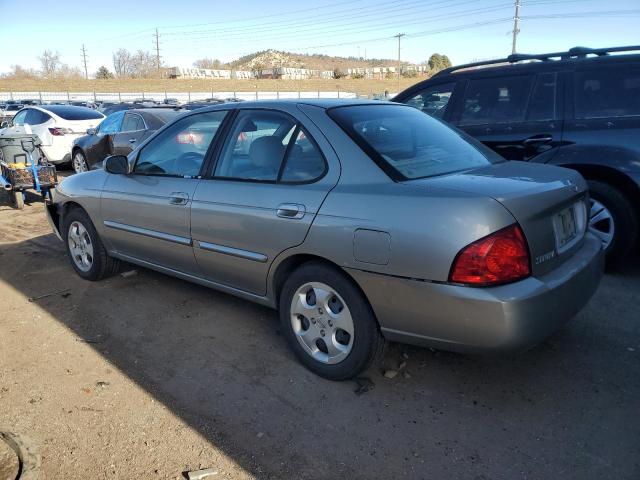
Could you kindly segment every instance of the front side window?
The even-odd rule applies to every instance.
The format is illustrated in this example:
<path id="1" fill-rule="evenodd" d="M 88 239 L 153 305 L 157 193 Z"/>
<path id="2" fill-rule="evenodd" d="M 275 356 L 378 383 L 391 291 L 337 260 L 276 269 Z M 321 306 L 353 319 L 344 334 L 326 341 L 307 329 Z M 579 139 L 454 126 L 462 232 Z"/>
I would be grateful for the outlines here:
<path id="1" fill-rule="evenodd" d="M 103 135 L 107 135 L 114 134 L 119 132 L 123 117 L 124 112 L 120 111 L 112 114 L 107 117 L 99 124 L 98 128 L 98 132 Z"/>
<path id="2" fill-rule="evenodd" d="M 265 110 L 241 110 L 234 123 L 215 170 L 215 177 L 251 181 L 296 183 L 313 181 L 323 175 L 325 170 L 325 161 L 317 146 L 306 131 L 290 116 L 280 112 Z"/>
<path id="3" fill-rule="evenodd" d="M 25 124 L 25 119 L 30 109 L 26 109 L 19 112 L 13 117 L 12 124 L 16 126 L 21 126 Z"/>
<path id="4" fill-rule="evenodd" d="M 475 125 L 520 122 L 525 119 L 525 113 L 532 83 L 532 76 L 511 76 L 482 79 L 473 79 L 469 80 L 463 99 L 463 110 L 459 125 Z"/>
<path id="5" fill-rule="evenodd" d="M 206 153 L 228 111 L 214 111 L 187 116 L 181 119 L 162 132 L 141 150 L 134 168 L 134 174 L 175 176 L 184 177 L 195 177 L 199 175 Z"/>
<path id="6" fill-rule="evenodd" d="M 416 95 L 405 102 L 407 104 L 435 117 L 439 118 L 443 117 L 452 94 L 455 83 L 449 83 L 445 84 L 428 87 Z"/>
<path id="7" fill-rule="evenodd" d="M 596 70 L 576 72 L 575 77 L 575 118 L 595 118 L 618 117 L 640 115 L 640 65 L 631 65 L 624 68 L 603 68 Z"/>
<path id="8" fill-rule="evenodd" d="M 439 121 L 415 109 L 400 105 L 363 105 L 359 106 L 338 107 L 327 110 L 330 117 L 395 181 L 435 176 L 487 165 L 504 161 L 481 146 L 470 142 L 466 137 Z"/>

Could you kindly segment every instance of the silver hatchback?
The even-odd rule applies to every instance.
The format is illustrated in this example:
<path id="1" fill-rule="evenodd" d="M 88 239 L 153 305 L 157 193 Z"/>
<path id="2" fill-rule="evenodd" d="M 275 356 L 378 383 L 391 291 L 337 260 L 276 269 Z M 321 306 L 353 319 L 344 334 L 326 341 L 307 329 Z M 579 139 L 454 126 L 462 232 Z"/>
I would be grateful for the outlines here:
<path id="1" fill-rule="evenodd" d="M 228 103 L 185 114 L 160 130 L 127 156 L 113 156 L 104 161 L 104 169 L 71 176 L 59 185 L 47 210 L 53 228 L 67 246 L 72 267 L 84 279 L 97 280 L 117 271 L 119 260 L 127 261 L 217 289 L 278 309 L 287 341 L 306 367 L 330 379 L 349 379 L 370 365 L 380 355 L 385 339 L 463 352 L 521 351 L 537 343 L 577 313 L 595 292 L 603 272 L 602 243 L 586 231 L 588 192 L 584 179 L 575 171 L 544 165 L 505 161 L 465 135 L 409 106 L 380 102 L 326 100 Z"/>

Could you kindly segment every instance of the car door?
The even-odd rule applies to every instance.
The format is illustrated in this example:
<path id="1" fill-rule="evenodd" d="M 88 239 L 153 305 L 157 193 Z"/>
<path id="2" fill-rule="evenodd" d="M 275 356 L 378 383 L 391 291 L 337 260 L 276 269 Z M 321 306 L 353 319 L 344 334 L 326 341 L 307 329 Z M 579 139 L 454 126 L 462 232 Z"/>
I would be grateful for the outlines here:
<path id="1" fill-rule="evenodd" d="M 113 148 L 114 154 L 123 155 L 128 155 L 143 138 L 147 130 L 147 127 L 143 118 L 140 114 L 127 111 L 124 115 L 124 117 L 120 131 L 113 136 Z"/>
<path id="2" fill-rule="evenodd" d="M 288 111 L 265 109 L 240 109 L 228 130 L 225 142 L 221 145 L 213 173 L 198 184 L 192 206 L 192 233 L 195 257 L 207 280 L 259 295 L 266 294 L 266 279 L 271 264 L 280 253 L 303 242 L 311 224 L 330 189 L 336 184 L 339 174 L 339 163 L 329 144 L 317 128 L 293 106 Z"/>
<path id="3" fill-rule="evenodd" d="M 120 130 L 124 114 L 124 112 L 120 111 L 107 116 L 98 126 L 87 147 L 85 152 L 87 161 L 90 167 L 103 161 L 108 156 L 113 154 L 113 136 Z"/>
<path id="4" fill-rule="evenodd" d="M 4 133 L 5 135 L 18 134 L 23 134 L 27 133 L 25 129 L 25 120 L 28 113 L 31 109 L 25 108 L 16 113 L 13 118 L 9 127 L 7 127 Z"/>
<path id="5" fill-rule="evenodd" d="M 135 259 L 187 274 L 197 274 L 198 270 L 193 253 L 191 237 L 190 209 L 204 159 L 227 112 L 217 111 L 191 115 L 182 118 L 145 144 L 131 161 L 133 165 L 132 172 L 126 175 L 109 174 L 103 188 L 101 204 L 104 236 L 110 247 L 123 257 Z"/>
<path id="6" fill-rule="evenodd" d="M 40 110 L 34 109 L 28 109 L 24 122 L 26 130 L 38 136 L 41 141 L 43 146 L 50 146 L 53 142 L 53 136 L 48 128 L 50 126 L 55 126 L 50 115 Z"/>
<path id="7" fill-rule="evenodd" d="M 561 164 L 578 163 L 587 163 L 604 164 L 625 172 L 640 172 L 640 165 L 637 154 L 640 148 L 640 62 L 626 63 L 613 66 L 605 65 L 584 65 L 567 74 L 566 101 L 568 105 L 563 138 L 564 145 L 555 161 Z M 580 157 L 577 162 L 576 155 Z"/>
<path id="8" fill-rule="evenodd" d="M 462 130 L 476 138 L 508 160 L 530 160 L 543 155 L 547 157 L 544 161 L 549 161 L 551 156 L 555 154 L 562 141 L 562 125 L 560 107 L 561 97 L 558 93 L 558 75 L 554 72 L 530 74 L 474 78 L 468 79 L 454 123 Z"/>

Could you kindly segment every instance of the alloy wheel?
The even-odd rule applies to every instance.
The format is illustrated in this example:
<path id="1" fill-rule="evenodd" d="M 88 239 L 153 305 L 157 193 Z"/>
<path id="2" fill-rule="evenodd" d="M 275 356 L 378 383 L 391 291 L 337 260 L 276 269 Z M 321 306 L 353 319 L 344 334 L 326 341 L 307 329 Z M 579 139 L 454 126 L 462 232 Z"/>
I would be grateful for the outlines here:
<path id="1" fill-rule="evenodd" d="M 78 220 L 71 223 L 68 232 L 68 244 L 72 259 L 77 267 L 83 272 L 87 272 L 92 268 L 94 257 L 94 251 L 90 236 L 86 228 Z"/>
<path id="2" fill-rule="evenodd" d="M 354 325 L 352 316 L 346 303 L 340 295 L 331 287 L 325 284 L 317 282 L 311 282 L 303 285 L 294 293 L 290 308 L 290 321 L 297 340 L 307 354 L 319 362 L 327 364 L 336 364 L 344 360 L 352 350 L 354 335 Z"/>
<path id="3" fill-rule="evenodd" d="M 592 233 L 602 241 L 604 249 L 608 248 L 612 241 L 615 233 L 615 226 L 613 217 L 610 211 L 600 202 L 591 198 L 591 202 L 589 216 L 589 231 Z"/>
<path id="4" fill-rule="evenodd" d="M 88 170 L 85 158 L 81 152 L 76 152 L 73 157 L 73 166 L 74 170 L 76 173 L 80 173 L 84 172 Z"/>

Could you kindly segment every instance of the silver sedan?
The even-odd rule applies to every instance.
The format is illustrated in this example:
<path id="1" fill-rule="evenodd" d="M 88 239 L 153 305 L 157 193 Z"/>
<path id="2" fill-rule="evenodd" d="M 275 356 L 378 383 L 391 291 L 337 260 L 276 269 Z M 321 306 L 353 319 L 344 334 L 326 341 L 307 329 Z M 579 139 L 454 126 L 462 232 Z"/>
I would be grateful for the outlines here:
<path id="1" fill-rule="evenodd" d="M 94 281 L 116 272 L 120 261 L 130 262 L 278 309 L 288 343 L 307 368 L 329 379 L 346 379 L 358 374 L 379 357 L 386 339 L 462 352 L 520 351 L 536 344 L 576 314 L 595 292 L 604 270 L 601 243 L 586 230 L 588 193 L 584 179 L 574 171 L 551 166 L 505 161 L 472 139 L 409 106 L 380 102 L 327 100 L 228 103 L 185 114 L 155 133 L 128 156 L 111 156 L 102 169 L 68 177 L 58 187 L 46 211 L 56 233 L 67 246 L 72 268 L 83 278 Z"/>

